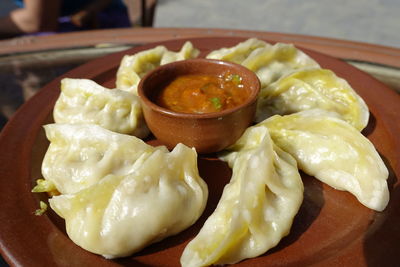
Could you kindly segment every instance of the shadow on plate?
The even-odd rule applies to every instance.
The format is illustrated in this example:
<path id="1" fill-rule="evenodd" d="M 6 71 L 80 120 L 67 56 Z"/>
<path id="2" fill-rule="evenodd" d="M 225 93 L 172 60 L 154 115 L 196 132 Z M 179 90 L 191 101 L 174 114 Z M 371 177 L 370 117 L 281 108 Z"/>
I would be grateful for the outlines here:
<path id="1" fill-rule="evenodd" d="M 374 132 L 374 131 L 376 127 L 376 118 L 371 111 L 370 114 L 368 125 L 362 130 L 362 134 L 367 137 Z"/>
<path id="2" fill-rule="evenodd" d="M 381 156 L 389 171 L 388 185 L 389 187 L 390 197 L 389 204 L 383 212 L 376 212 L 374 217 L 364 238 L 364 253 L 366 260 L 367 266 L 371 267 L 380 266 L 399 266 L 398 260 L 400 253 L 400 188 L 399 181 L 393 169 L 386 158 L 382 154 Z"/>
<path id="3" fill-rule="evenodd" d="M 313 177 L 309 176 L 302 172 L 301 171 L 301 176 L 303 181 L 304 187 L 304 197 L 303 202 L 297 214 L 294 219 L 289 235 L 283 238 L 278 244 L 278 245 L 267 252 L 266 255 L 274 253 L 285 248 L 289 246 L 298 240 L 303 233 L 305 233 L 310 226 L 316 219 L 325 203 L 325 200 L 323 194 L 322 183 Z"/>

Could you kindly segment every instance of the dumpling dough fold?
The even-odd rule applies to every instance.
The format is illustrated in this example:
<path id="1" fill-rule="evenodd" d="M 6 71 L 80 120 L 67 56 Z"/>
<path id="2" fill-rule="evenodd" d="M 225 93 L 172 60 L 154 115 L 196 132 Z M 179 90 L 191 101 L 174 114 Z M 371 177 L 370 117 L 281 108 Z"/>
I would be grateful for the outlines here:
<path id="1" fill-rule="evenodd" d="M 317 108 L 336 112 L 346 121 L 360 131 L 368 124 L 369 116 L 368 108 L 363 100 L 352 88 L 347 81 L 336 76 L 334 72 L 326 69 L 313 68 L 311 69 L 305 69 L 293 72 L 281 78 L 277 81 L 262 89 L 258 99 L 256 121 L 259 122 L 273 115 L 285 115 L 305 110 Z"/>
<path id="2" fill-rule="evenodd" d="M 255 72 L 260 80 L 262 88 L 277 80 L 281 77 L 295 70 L 298 70 L 306 68 L 318 68 L 319 64 L 306 54 L 291 44 L 277 43 L 272 45 L 258 39 L 252 38 L 240 43 L 235 46 L 228 48 L 223 48 L 214 51 L 208 54 L 206 58 L 218 59 L 230 61 L 240 64 Z"/>
<path id="3" fill-rule="evenodd" d="M 42 175 L 48 181 L 52 182 L 60 193 L 65 194 L 75 193 L 96 183 L 109 174 L 113 174 L 123 176 L 132 172 L 132 167 L 136 160 L 146 154 L 152 153 L 156 149 L 167 151 L 166 147 L 161 147 L 155 148 L 145 143 L 140 139 L 133 136 L 115 133 L 93 124 L 51 124 L 43 126 L 50 144 L 44 158 L 42 165 Z"/>
<path id="4" fill-rule="evenodd" d="M 133 55 L 125 55 L 122 60 L 117 71 L 116 82 L 116 86 L 117 88 L 137 95 L 137 86 L 140 80 L 145 74 L 159 66 L 176 61 L 181 60 L 194 58 L 198 56 L 200 52 L 198 49 L 194 48 L 191 42 L 186 42 L 178 52 L 169 51 L 165 46 L 158 46 L 154 48 L 139 52 Z"/>
<path id="5" fill-rule="evenodd" d="M 74 124 L 78 123 L 87 124 L 95 124 L 112 131 L 125 134 L 131 134 L 141 138 L 147 136 L 149 132 L 144 120 L 140 102 L 137 96 L 127 92 L 117 89 L 109 89 L 102 86 L 91 80 L 85 79 L 76 79 L 66 78 L 61 81 L 61 93 L 54 107 L 53 116 L 56 123 L 69 123 Z"/>
<path id="6" fill-rule="evenodd" d="M 288 234 L 294 218 L 298 211 L 303 199 L 303 184 L 294 159 L 288 154 L 274 145 L 266 127 L 250 127 L 243 135 L 230 149 L 229 153 L 222 158 L 234 169 L 230 183 L 225 186 L 222 196 L 215 211 L 207 220 L 198 234 L 186 247 L 181 258 L 181 263 L 183 267 L 206 266 L 213 264 L 226 264 L 235 263 L 247 258 L 255 257 L 264 253 L 269 249 L 277 245 L 281 238 Z"/>
<path id="7" fill-rule="evenodd" d="M 272 138 L 276 145 L 292 155 L 297 161 L 299 168 L 306 173 L 339 190 L 344 190 L 352 193 L 364 205 L 374 210 L 381 211 L 385 208 L 389 200 L 389 193 L 387 184 L 388 170 L 372 143 L 358 131 L 348 123 L 338 118 L 338 114 L 321 110 L 308 110 L 284 116 L 276 115 L 260 123 L 268 127 Z"/>
<path id="8" fill-rule="evenodd" d="M 95 184 L 74 194 L 56 196 L 49 200 L 51 206 L 57 214 L 66 220 L 66 228 L 68 235 L 73 242 L 85 249 L 108 258 L 124 257 L 136 252 L 148 245 L 180 232 L 194 223 L 202 213 L 206 204 L 208 193 L 207 186 L 198 174 L 197 163 L 197 152 L 179 143 L 172 152 L 158 149 L 152 151 L 149 155 L 143 154 L 132 166 L 133 171 L 127 175 L 110 174 Z"/>
<path id="9" fill-rule="evenodd" d="M 239 64 L 241 64 L 255 49 L 260 48 L 267 47 L 271 47 L 271 45 L 261 40 L 254 38 L 250 38 L 232 47 L 227 48 L 223 48 L 210 52 L 206 57 L 210 59 L 215 59 L 229 61 Z"/>

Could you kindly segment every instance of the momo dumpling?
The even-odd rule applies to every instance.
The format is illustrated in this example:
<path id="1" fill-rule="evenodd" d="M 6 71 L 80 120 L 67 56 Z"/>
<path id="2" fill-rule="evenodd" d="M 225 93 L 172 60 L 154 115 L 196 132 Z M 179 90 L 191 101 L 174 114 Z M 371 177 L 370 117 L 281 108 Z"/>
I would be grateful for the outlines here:
<path id="1" fill-rule="evenodd" d="M 180 60 L 189 59 L 197 57 L 200 52 L 195 48 L 193 46 L 191 42 L 186 42 L 182 47 L 180 51 L 178 52 L 169 51 L 166 47 L 160 46 L 147 50 L 139 52 L 133 55 L 125 55 L 122 60 L 117 71 L 116 82 L 116 88 L 136 94 L 137 94 L 137 86 L 140 80 L 145 74 L 159 66 L 165 64 Z"/>
<path id="2" fill-rule="evenodd" d="M 126 175 L 111 174 L 95 184 L 74 194 L 70 194 L 52 197 L 49 201 L 51 208 L 60 216 L 65 219 L 67 234 L 74 243 L 91 252 L 102 255 L 107 258 L 112 258 L 128 256 L 140 250 L 148 245 L 180 232 L 192 225 L 201 215 L 206 205 L 208 194 L 207 186 L 199 175 L 197 167 L 197 154 L 194 150 L 179 143 L 172 152 L 161 150 L 154 150 L 144 158 L 139 159 L 132 167 L 133 171 Z"/>
<path id="3" fill-rule="evenodd" d="M 61 81 L 61 93 L 55 105 L 53 112 L 53 116 L 56 123 L 67 123 L 74 124 L 78 123 L 89 124 L 95 124 L 112 131 L 125 134 L 131 134 L 140 137 L 146 137 L 149 131 L 144 121 L 140 102 L 137 96 L 118 89 L 109 89 L 102 86 L 91 80 L 85 79 L 76 79 L 66 78 Z"/>
<path id="4" fill-rule="evenodd" d="M 261 83 L 261 87 L 264 87 L 277 80 L 284 75 L 293 71 L 306 68 L 317 68 L 320 66 L 313 59 L 291 44 L 277 43 L 272 45 L 258 39 L 252 38 L 240 43 L 233 47 L 216 50 L 207 55 L 207 58 L 231 61 L 242 65 L 256 73 Z"/>
<path id="5" fill-rule="evenodd" d="M 319 68 L 319 64 L 306 54 L 291 44 L 277 43 L 272 46 L 268 46 L 256 49 L 244 60 L 241 64 L 256 73 L 259 78 L 261 83 L 261 87 L 264 87 L 277 80 L 283 76 L 293 71 L 308 68 Z"/>
<path id="6" fill-rule="evenodd" d="M 119 134 L 105 129 L 99 126 L 91 124 L 50 124 L 44 126 L 47 138 L 50 142 L 49 146 L 42 163 L 42 175 L 48 181 L 52 182 L 60 193 L 65 194 L 75 193 L 96 183 L 109 174 L 122 175 L 126 175 L 131 172 L 133 164 L 140 158 L 142 158 L 155 150 L 168 150 L 164 147 L 160 147 L 156 148 L 146 144 L 140 139 L 134 136 Z"/>
<path id="7" fill-rule="evenodd" d="M 187 41 L 188 42 L 185 42 L 180 51 L 176 52 L 170 51 L 171 50 L 166 50 L 166 51 L 163 55 L 160 62 L 160 65 L 171 63 L 176 61 L 188 59 L 195 58 L 201 53 L 198 49 L 194 48 L 193 44 L 191 42 Z"/>
<path id="8" fill-rule="evenodd" d="M 278 244 L 281 239 L 289 233 L 294 218 L 302 204 L 304 187 L 294 158 L 274 145 L 266 127 L 250 127 L 243 135 L 229 150 L 221 159 L 227 161 L 232 170 L 232 177 L 230 183 L 225 186 L 222 196 L 214 212 L 206 221 L 199 233 L 186 247 L 181 258 L 181 263 L 184 267 L 207 266 L 215 264 L 219 265 L 235 263 L 247 258 L 259 256 Z"/>
<path id="9" fill-rule="evenodd" d="M 315 68 L 313 69 L 306 69 L 294 72 L 263 88 L 260 93 L 258 101 L 256 121 L 260 122 L 266 118 L 276 114 L 285 115 L 305 110 L 317 108 L 336 112 L 346 121 L 360 131 L 368 124 L 369 114 L 368 108 L 363 100 L 344 79 L 337 77 L 334 72 L 326 69 Z"/>
<path id="10" fill-rule="evenodd" d="M 234 46 L 229 48 L 223 48 L 210 52 L 206 57 L 210 59 L 214 59 L 230 61 L 239 64 L 241 64 L 255 49 L 263 47 L 270 47 L 271 45 L 261 40 L 254 38 L 249 39 Z"/>
<path id="11" fill-rule="evenodd" d="M 118 69 L 116 77 L 116 88 L 132 93 L 137 94 L 137 86 L 140 80 L 146 73 L 159 66 L 161 61 L 162 55 L 168 50 L 163 46 L 157 46 L 157 47 L 147 50 L 139 52 L 133 55 L 126 55 L 123 57 Z"/>
<path id="12" fill-rule="evenodd" d="M 344 190 L 353 194 L 364 206 L 381 212 L 386 206 L 389 200 L 389 193 L 387 184 L 388 170 L 372 143 L 357 130 L 349 124 L 338 118 L 336 113 L 330 113 L 323 110 L 309 110 L 284 116 L 276 115 L 260 123 L 267 127 L 275 144 L 293 156 L 297 161 L 298 165 L 301 170 L 338 190 Z"/>

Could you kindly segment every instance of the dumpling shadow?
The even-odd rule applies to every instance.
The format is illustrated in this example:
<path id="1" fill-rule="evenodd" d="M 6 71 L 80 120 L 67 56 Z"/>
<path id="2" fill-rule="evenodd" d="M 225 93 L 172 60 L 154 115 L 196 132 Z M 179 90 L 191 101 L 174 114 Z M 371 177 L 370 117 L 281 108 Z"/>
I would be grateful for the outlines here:
<path id="1" fill-rule="evenodd" d="M 324 198 L 323 193 L 322 183 L 318 180 L 300 171 L 304 186 L 304 197 L 303 202 L 297 214 L 294 219 L 289 235 L 288 235 L 281 240 L 277 246 L 269 250 L 265 255 L 272 254 L 289 246 L 298 240 L 302 234 L 306 232 L 307 230 L 317 218 L 325 202 Z"/>
<path id="2" fill-rule="evenodd" d="M 368 123 L 366 127 L 362 130 L 362 134 L 365 136 L 368 136 L 373 133 L 376 127 L 376 119 L 374 115 L 370 111 L 370 115 Z"/>
<path id="3" fill-rule="evenodd" d="M 383 266 L 398 266 L 398 258 L 400 254 L 400 248 L 399 244 L 400 236 L 400 230 L 399 226 L 400 222 L 400 184 L 395 172 L 389 163 L 389 161 L 382 155 L 380 155 L 389 171 L 388 184 L 390 195 L 390 199 L 388 205 L 384 211 L 380 212 L 376 212 L 372 222 L 365 235 L 363 248 L 366 262 L 368 267 Z"/>

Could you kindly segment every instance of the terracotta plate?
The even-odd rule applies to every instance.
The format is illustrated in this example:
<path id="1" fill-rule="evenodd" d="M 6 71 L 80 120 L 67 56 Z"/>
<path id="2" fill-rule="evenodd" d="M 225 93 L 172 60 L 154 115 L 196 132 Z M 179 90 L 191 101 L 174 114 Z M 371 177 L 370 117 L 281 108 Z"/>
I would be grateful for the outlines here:
<path id="1" fill-rule="evenodd" d="M 32 266 L 138 266 L 178 266 L 180 256 L 186 244 L 197 232 L 216 206 L 224 186 L 229 180 L 231 172 L 227 166 L 211 155 L 199 159 L 200 174 L 209 185 L 210 195 L 206 211 L 196 224 L 180 234 L 153 245 L 130 257 L 117 260 L 105 260 L 100 256 L 87 252 L 74 244 L 65 234 L 64 221 L 49 210 L 44 216 L 34 216 L 34 211 L 38 208 L 39 200 L 46 200 L 46 194 L 34 194 L 30 192 L 35 180 L 41 177 L 41 162 L 48 145 L 41 125 L 52 122 L 52 108 L 59 94 L 59 84 L 62 77 L 89 78 L 105 86 L 114 87 L 116 72 L 123 54 L 132 54 L 142 50 L 151 48 L 158 44 L 150 44 L 95 60 L 79 67 L 51 82 L 22 107 L 2 131 L 0 141 L 1 152 L 0 183 L 0 246 L 2 254 L 11 265 Z M 290 233 L 277 246 L 262 256 L 240 262 L 239 266 L 302 266 L 315 264 L 322 266 L 394 266 L 400 254 L 400 190 L 398 178 L 400 171 L 399 161 L 400 157 L 400 96 L 368 75 L 337 59 L 311 51 L 302 49 L 320 63 L 322 67 L 333 70 L 337 75 L 346 79 L 368 104 L 372 115 L 367 129 L 363 133 L 375 144 L 390 171 L 389 183 L 391 200 L 384 212 L 377 213 L 361 205 L 353 196 L 348 193 L 335 190 L 306 175 L 302 175 L 305 186 L 305 199 L 295 220 Z M 203 56 L 212 50 L 227 46 L 232 46 L 243 40 L 239 38 L 201 38 L 191 40 L 195 46 L 201 50 Z M 172 50 L 179 50 L 185 40 L 176 40 L 162 43 Z"/>

